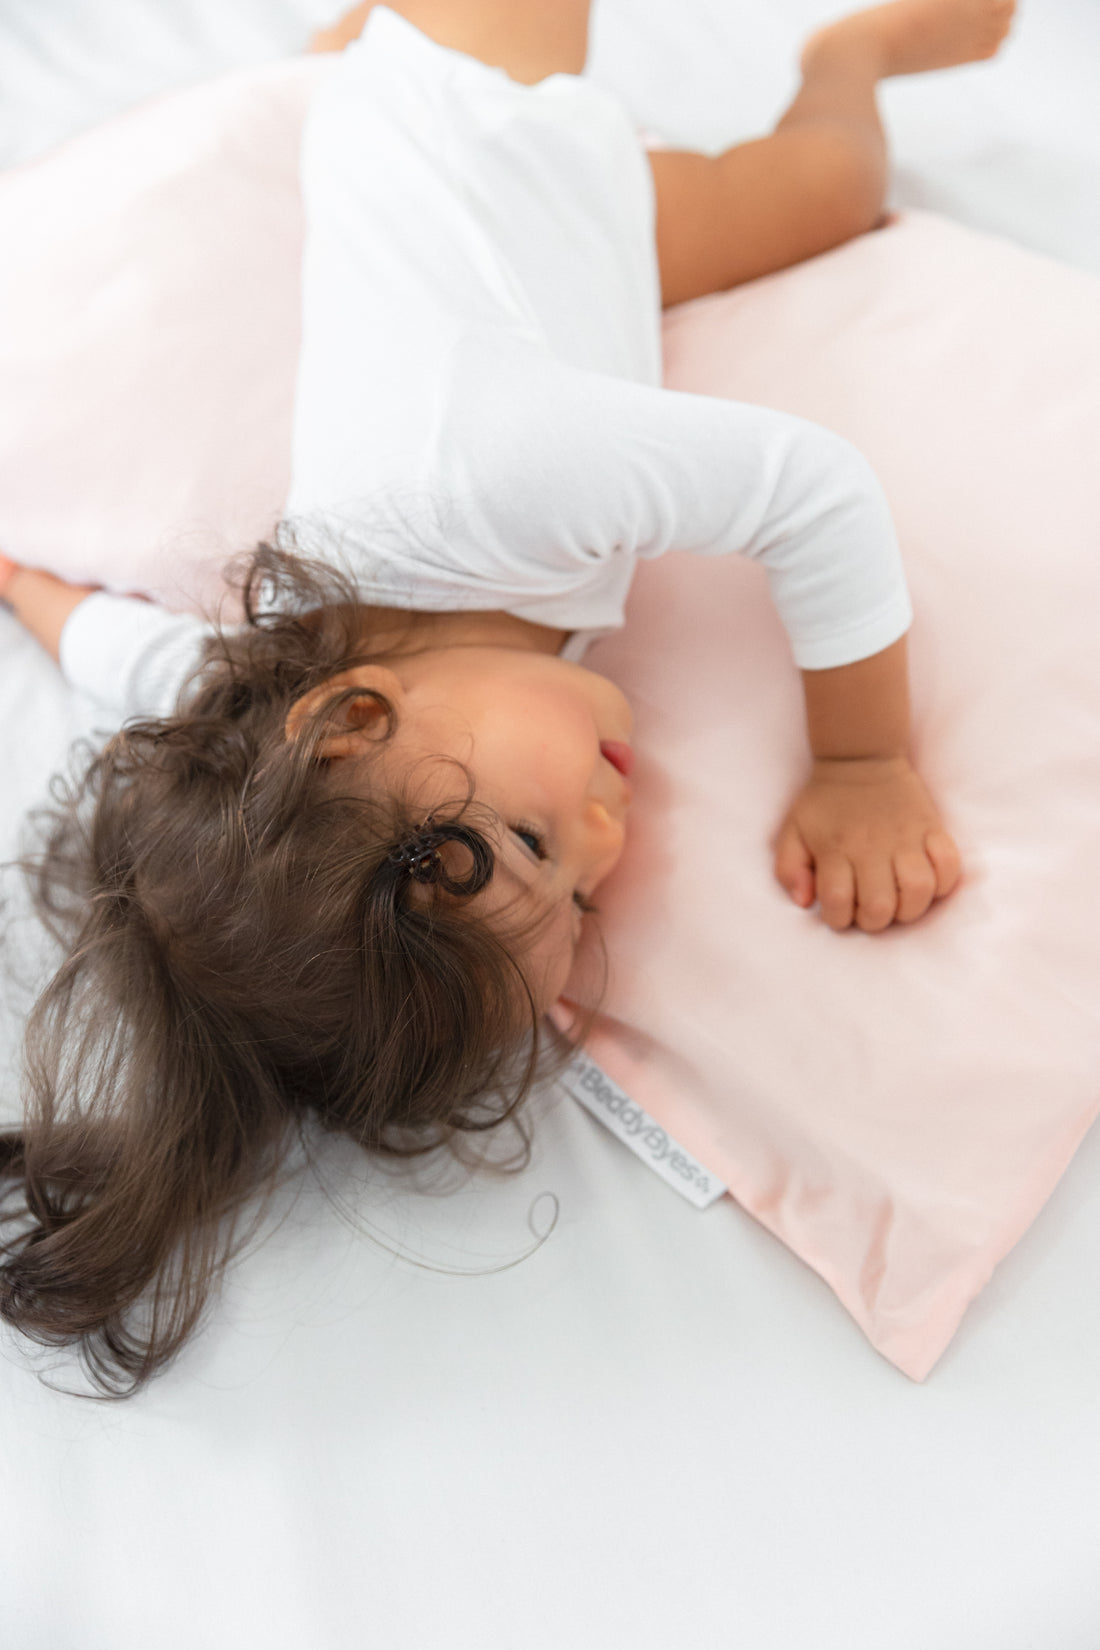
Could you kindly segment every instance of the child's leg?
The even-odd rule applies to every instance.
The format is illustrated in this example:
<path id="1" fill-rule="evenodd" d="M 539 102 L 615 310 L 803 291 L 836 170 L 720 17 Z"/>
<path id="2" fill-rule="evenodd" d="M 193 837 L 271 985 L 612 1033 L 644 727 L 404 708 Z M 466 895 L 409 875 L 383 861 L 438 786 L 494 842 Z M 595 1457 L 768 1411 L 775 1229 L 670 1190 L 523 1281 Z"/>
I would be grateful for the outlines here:
<path id="1" fill-rule="evenodd" d="M 532 85 L 556 72 L 581 74 L 587 55 L 590 0 L 385 0 L 386 4 L 439 44 L 465 53 L 504 70 L 513 80 Z M 314 37 L 311 51 L 340 50 L 360 34 L 376 0 L 365 0 L 331 29 Z"/>
<path id="2" fill-rule="evenodd" d="M 942 68 L 993 56 L 1008 31 L 1016 0 L 895 0 L 828 26 L 810 38 L 802 57 L 803 86 L 771 137 L 740 145 L 714 158 L 688 152 L 654 151 L 650 155 L 657 196 L 657 244 L 664 307 L 732 286 L 801 261 L 873 228 L 880 220 L 887 182 L 886 142 L 876 106 L 876 83 L 889 76 Z"/>

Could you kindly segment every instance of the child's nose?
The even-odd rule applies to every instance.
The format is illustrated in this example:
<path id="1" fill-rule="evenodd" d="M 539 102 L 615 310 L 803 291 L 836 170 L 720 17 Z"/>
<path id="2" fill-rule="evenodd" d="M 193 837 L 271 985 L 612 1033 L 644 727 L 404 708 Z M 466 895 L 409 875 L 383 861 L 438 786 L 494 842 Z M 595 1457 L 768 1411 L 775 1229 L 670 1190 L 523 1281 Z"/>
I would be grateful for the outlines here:
<path id="1" fill-rule="evenodd" d="M 625 838 L 625 823 L 620 819 L 616 818 L 602 802 L 590 801 L 585 809 L 585 822 L 589 851 L 598 862 L 600 876 L 607 873 L 620 856 Z"/>

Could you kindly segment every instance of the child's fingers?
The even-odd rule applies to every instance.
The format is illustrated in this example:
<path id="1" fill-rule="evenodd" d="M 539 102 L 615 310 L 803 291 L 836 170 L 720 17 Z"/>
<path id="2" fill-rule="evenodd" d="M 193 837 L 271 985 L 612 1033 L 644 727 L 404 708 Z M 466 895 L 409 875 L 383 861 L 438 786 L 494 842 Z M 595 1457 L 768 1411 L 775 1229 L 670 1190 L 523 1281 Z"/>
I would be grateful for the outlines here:
<path id="1" fill-rule="evenodd" d="M 795 903 L 803 907 L 809 906 L 813 902 L 815 890 L 814 867 L 813 858 L 796 826 L 789 820 L 781 830 L 777 843 L 774 866 L 776 878 Z"/>
<path id="2" fill-rule="evenodd" d="M 893 864 L 889 857 L 876 852 L 862 861 L 855 867 L 855 886 L 856 890 L 855 923 L 865 933 L 879 933 L 891 925 L 898 908 L 898 890 Z"/>
<path id="3" fill-rule="evenodd" d="M 936 875 L 935 898 L 943 898 L 954 890 L 961 877 L 961 858 L 958 848 L 953 839 L 946 831 L 939 829 L 928 833 L 925 839 L 925 849 Z"/>
<path id="4" fill-rule="evenodd" d="M 894 856 L 894 871 L 898 893 L 898 902 L 895 920 L 903 924 L 915 921 L 925 913 L 936 899 L 945 897 L 957 885 L 961 872 L 960 856 L 953 840 L 945 831 L 939 830 L 929 833 L 922 849 L 907 849 Z"/>
<path id="5" fill-rule="evenodd" d="M 934 901 L 952 892 L 961 877 L 961 859 L 951 835 L 941 829 L 929 832 L 922 848 L 904 849 L 891 858 L 873 854 L 855 864 L 841 852 L 816 858 L 792 818 L 786 820 L 776 841 L 774 868 L 776 878 L 794 902 L 805 909 L 817 899 L 825 923 L 839 932 L 854 924 L 867 933 L 879 933 L 895 923 L 906 924 L 918 920 Z"/>
<path id="6" fill-rule="evenodd" d="M 856 908 L 856 885 L 854 868 L 849 860 L 842 855 L 832 854 L 819 860 L 816 869 L 816 883 L 817 895 L 823 918 L 829 927 L 839 931 L 851 926 Z"/>
<path id="7" fill-rule="evenodd" d="M 894 874 L 898 895 L 896 921 L 903 924 L 915 921 L 925 913 L 937 895 L 937 872 L 927 852 L 918 847 L 897 852 L 894 858 Z"/>

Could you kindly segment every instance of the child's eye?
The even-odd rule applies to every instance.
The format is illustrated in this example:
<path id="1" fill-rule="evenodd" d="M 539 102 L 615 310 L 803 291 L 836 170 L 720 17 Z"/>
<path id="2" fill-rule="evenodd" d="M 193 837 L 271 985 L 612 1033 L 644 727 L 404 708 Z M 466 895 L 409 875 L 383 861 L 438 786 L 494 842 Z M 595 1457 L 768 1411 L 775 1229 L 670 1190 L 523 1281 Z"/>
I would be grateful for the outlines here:
<path id="1" fill-rule="evenodd" d="M 545 840 L 534 827 L 520 821 L 511 827 L 513 832 L 530 850 L 540 860 L 547 858 Z"/>
<path id="2" fill-rule="evenodd" d="M 544 860 L 548 857 L 545 839 L 535 827 L 523 822 L 517 822 L 509 827 L 537 859 Z M 585 914 L 597 914 L 599 908 L 578 890 L 573 893 L 573 901 L 578 910 Z"/>

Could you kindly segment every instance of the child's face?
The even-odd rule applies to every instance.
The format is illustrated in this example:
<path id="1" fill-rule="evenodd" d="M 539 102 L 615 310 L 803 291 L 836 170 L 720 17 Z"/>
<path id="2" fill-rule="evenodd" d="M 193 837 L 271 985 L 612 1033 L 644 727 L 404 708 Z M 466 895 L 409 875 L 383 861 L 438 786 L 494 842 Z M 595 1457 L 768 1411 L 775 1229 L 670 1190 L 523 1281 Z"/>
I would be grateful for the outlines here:
<path id="1" fill-rule="evenodd" d="M 547 1007 L 563 990 L 581 932 L 581 902 L 591 895 L 621 857 L 630 784 L 601 750 L 603 743 L 628 744 L 633 721 L 625 696 L 606 678 L 552 655 L 494 646 L 463 645 L 431 649 L 389 661 L 399 687 L 397 728 L 378 758 L 405 782 L 413 778 L 413 795 L 424 810 L 465 797 L 464 777 L 443 757 L 460 762 L 471 774 L 477 801 L 493 810 L 501 822 L 496 874 L 477 900 L 496 910 L 519 898 L 522 911 L 547 915 L 546 924 L 531 942 L 525 957 L 539 1004 Z"/>

